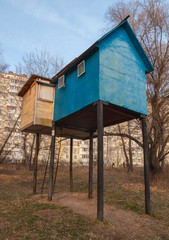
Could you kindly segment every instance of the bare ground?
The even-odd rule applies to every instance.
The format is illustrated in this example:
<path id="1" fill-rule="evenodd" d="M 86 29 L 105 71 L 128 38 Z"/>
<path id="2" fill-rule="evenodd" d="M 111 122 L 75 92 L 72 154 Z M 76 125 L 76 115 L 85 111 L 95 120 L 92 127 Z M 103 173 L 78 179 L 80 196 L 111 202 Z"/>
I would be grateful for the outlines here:
<path id="1" fill-rule="evenodd" d="M 98 223 L 97 227 L 102 228 L 104 233 L 99 239 L 126 240 L 132 240 L 136 239 L 143 240 L 169 240 L 169 221 L 165 221 L 162 219 L 158 220 L 153 217 L 144 214 L 140 214 L 129 210 L 124 210 L 113 204 L 104 204 L 104 220 L 107 225 L 106 226 Z M 95 221 L 97 214 L 97 208 L 96 191 L 94 191 L 94 199 L 88 199 L 87 193 L 80 192 L 83 184 L 85 184 L 87 169 L 78 167 L 74 169 L 74 177 L 81 189 L 79 187 L 79 192 L 69 193 L 67 187 L 67 179 L 65 182 L 65 170 L 61 168 L 58 177 L 58 183 L 61 186 L 60 193 L 54 194 L 52 202 L 47 202 L 47 194 L 41 195 L 31 196 L 32 199 L 38 203 L 46 203 L 50 205 L 62 206 L 73 210 L 72 211 L 88 218 L 90 223 L 94 219 Z M 1 165 L 0 168 L 0 192 L 9 198 L 9 200 L 15 196 L 19 199 L 27 194 L 32 193 L 32 173 L 24 167 L 16 171 L 16 166 Z M 105 179 L 112 183 L 112 176 L 115 176 L 119 187 L 121 186 L 127 191 L 132 189 L 135 192 L 139 192 L 144 190 L 143 182 L 130 182 L 131 175 L 130 177 L 125 173 L 118 178 L 119 173 L 113 172 L 109 168 L 106 173 Z M 43 215 L 47 218 L 52 216 L 52 209 L 42 209 L 35 214 Z M 163 194 L 168 197 L 168 190 L 162 190 L 156 186 L 152 186 L 151 191 L 157 193 Z M 10 224 L 8 219 L 5 219 L 0 213 L 0 226 L 3 222 L 3 226 Z M 85 181 L 82 179 L 80 183 L 76 180 L 83 176 L 85 177 Z M 1 200 L 0 203 L 5 204 L 5 200 L 1 194 Z M 111 192 L 115 186 L 111 184 Z M 68 238 L 71 239 L 82 239 L 80 238 Z M 3 204 L 0 207 L 3 211 Z M 11 239 L 21 239 L 19 238 L 8 238 Z M 134 179 L 139 175 L 137 173 Z M 23 238 L 26 239 L 34 239 L 32 238 Z M 96 239 L 92 237 L 89 239 Z M 39 180 L 40 178 L 40 172 L 39 174 Z M 168 204 L 168 209 L 169 207 L 169 201 Z"/>
<path id="2" fill-rule="evenodd" d="M 151 239 L 156 240 L 165 239 L 169 239 L 169 238 L 166 238 L 169 229 L 165 222 L 158 221 L 153 219 L 147 215 L 140 215 L 136 213 L 126 210 L 118 209 L 114 206 L 109 206 L 111 205 L 104 204 L 104 221 L 110 222 L 113 226 L 114 230 L 114 234 L 119 237 L 119 239 L 133 240 L 136 239 Z M 97 214 L 97 199 L 88 199 L 87 194 L 79 193 L 61 193 L 53 195 L 53 202 L 50 204 L 55 204 L 70 208 L 77 213 L 88 216 L 89 217 L 96 218 Z M 39 200 L 43 202 L 47 202 L 47 200 Z"/>

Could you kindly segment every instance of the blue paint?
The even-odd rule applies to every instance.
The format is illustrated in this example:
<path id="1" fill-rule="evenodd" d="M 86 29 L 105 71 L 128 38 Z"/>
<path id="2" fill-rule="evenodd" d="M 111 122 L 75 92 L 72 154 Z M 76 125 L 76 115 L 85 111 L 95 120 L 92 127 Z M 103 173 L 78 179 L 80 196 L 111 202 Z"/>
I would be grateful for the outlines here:
<path id="1" fill-rule="evenodd" d="M 144 62 L 127 33 L 125 29 L 122 27 L 116 30 L 109 35 L 105 38 L 99 43 L 99 59 L 100 63 L 99 82 L 99 91 L 100 99 L 114 104 L 143 114 L 147 114 L 146 88 L 145 75 L 145 71 L 147 71 L 147 67 L 145 66 Z"/>
<path id="2" fill-rule="evenodd" d="M 98 100 L 99 98 L 99 52 L 97 51 L 85 60 L 85 73 L 79 77 L 77 77 L 77 67 L 68 74 L 65 76 L 66 82 L 66 86 L 65 88 L 57 89 L 58 85 L 56 85 L 55 92 L 55 98 L 54 117 L 54 121 L 56 121 L 68 115 L 73 113 L 90 104 Z"/>
<path id="3" fill-rule="evenodd" d="M 78 58 L 79 62 L 75 61 L 75 65 L 68 67 L 64 71 L 66 82 L 66 87 L 58 90 L 57 85 L 57 79 L 55 79 L 56 87 L 55 93 L 54 114 L 54 122 L 73 113 L 98 100 L 101 100 L 109 102 L 118 106 L 126 108 L 142 114 L 147 114 L 146 87 L 145 74 L 153 70 L 152 65 L 135 35 L 128 22 L 126 20 L 108 33 L 98 40 L 97 45 L 98 50 L 92 54 L 92 47 L 80 58 Z M 85 73 L 78 78 L 77 75 L 77 64 L 85 58 Z"/>
<path id="4" fill-rule="evenodd" d="M 99 39 L 99 43 L 100 42 L 104 39 L 108 37 L 106 36 L 109 36 L 118 29 L 122 28 L 120 27 L 124 28 L 130 39 L 136 49 L 143 61 L 146 67 L 146 73 L 148 73 L 154 70 L 154 69 L 150 61 L 141 45 L 136 36 L 127 20 L 124 21 L 113 29 L 104 35 Z"/>

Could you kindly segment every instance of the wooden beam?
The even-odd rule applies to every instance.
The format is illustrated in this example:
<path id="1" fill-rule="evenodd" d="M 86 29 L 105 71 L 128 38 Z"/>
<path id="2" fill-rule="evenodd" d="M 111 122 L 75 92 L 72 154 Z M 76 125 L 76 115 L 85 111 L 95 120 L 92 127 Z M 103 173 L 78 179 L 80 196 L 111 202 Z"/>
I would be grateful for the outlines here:
<path id="1" fill-rule="evenodd" d="M 49 181 L 48 196 L 48 200 L 51 201 L 52 201 L 53 189 L 53 180 L 54 164 L 55 151 L 55 147 L 56 131 L 56 126 L 55 122 L 52 122 L 52 129 L 51 144 L 51 153 L 50 160 L 49 175 Z"/>
<path id="2" fill-rule="evenodd" d="M 71 138 L 70 141 L 70 192 L 73 192 L 73 173 L 72 169 L 73 155 L 73 138 Z"/>
<path id="3" fill-rule="evenodd" d="M 76 127 L 71 125 L 65 124 L 64 123 L 62 124 L 59 125 L 59 124 L 56 125 L 60 128 L 64 128 L 67 129 L 76 130 L 81 132 L 85 132 L 89 133 L 90 131 L 90 130 L 83 128 Z"/>
<path id="4" fill-rule="evenodd" d="M 44 82 L 41 80 L 35 80 L 35 82 L 40 83 L 42 85 L 51 87 L 55 87 L 57 85 L 49 83 L 45 82 Z"/>
<path id="5" fill-rule="evenodd" d="M 34 172 L 33 177 L 33 194 L 36 194 L 37 192 L 37 168 L 39 149 L 40 136 L 37 132 L 36 137 L 36 144 L 35 155 L 33 165 Z"/>
<path id="6" fill-rule="evenodd" d="M 98 158 L 97 165 L 98 163 L 97 170 L 97 219 L 101 221 L 103 221 L 103 207 L 104 203 L 103 198 L 103 161 L 103 130 L 104 132 L 103 123 L 103 103 L 100 101 L 98 101 L 97 106 L 97 122 L 98 140 Z"/>
<path id="7" fill-rule="evenodd" d="M 91 132 L 90 135 L 90 141 L 89 145 L 90 143 L 89 150 L 89 179 L 88 194 L 88 198 L 92 198 L 93 196 L 93 132 Z"/>
<path id="8" fill-rule="evenodd" d="M 103 101 L 100 100 L 100 103 L 101 101 L 103 105 L 109 106 L 109 102 Z M 96 106 L 98 102 L 99 101 L 95 101 L 94 103 L 93 101 L 93 106 Z"/>
<path id="9" fill-rule="evenodd" d="M 150 177 L 149 168 L 150 168 L 148 152 L 148 141 L 147 130 L 146 117 L 144 117 L 140 120 L 142 121 L 142 126 L 143 142 L 144 159 L 144 174 L 145 190 L 145 213 L 150 215 L 151 214 L 150 197 Z"/>

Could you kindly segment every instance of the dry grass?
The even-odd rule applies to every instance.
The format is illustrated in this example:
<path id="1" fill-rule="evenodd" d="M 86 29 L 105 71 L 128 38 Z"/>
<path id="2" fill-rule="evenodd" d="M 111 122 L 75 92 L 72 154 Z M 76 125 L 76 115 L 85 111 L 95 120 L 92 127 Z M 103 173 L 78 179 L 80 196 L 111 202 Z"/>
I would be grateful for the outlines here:
<path id="1" fill-rule="evenodd" d="M 152 186 L 158 187 L 156 188 L 163 190 L 161 191 L 166 191 L 166 189 L 169 190 L 169 165 L 167 165 L 162 172 L 157 173 L 156 175 L 152 176 L 151 181 Z"/>
<path id="2" fill-rule="evenodd" d="M 137 239 L 130 233 L 121 233 L 115 229 L 113 225 L 109 222 L 101 223 L 94 218 L 88 217 L 74 212 L 68 208 L 57 205 L 52 205 L 48 203 L 40 203 L 41 196 L 34 197 L 32 194 L 32 173 L 27 168 L 22 166 L 17 170 L 15 165 L 5 165 L 0 165 L 0 239 L 4 240 L 31 239 L 110 239 L 114 240 L 123 239 Z M 126 215 L 130 212 L 139 219 L 144 218 L 144 188 L 143 169 L 136 169 L 133 174 L 127 173 L 125 169 L 115 169 L 105 168 L 104 175 L 105 185 L 104 198 L 107 205 L 115 207 L 119 212 L 117 213 Z M 138 239 L 160 239 L 165 240 L 169 239 L 169 191 L 167 183 L 164 187 L 165 179 L 159 178 L 157 184 L 154 181 L 151 190 L 152 216 L 148 222 L 151 220 L 151 231 L 147 238 L 143 228 L 143 232 Z M 75 192 L 87 193 L 88 189 L 88 167 L 73 167 L 74 185 L 73 187 Z M 57 182 L 55 189 L 55 193 L 69 192 L 69 167 L 59 166 Z M 38 177 L 38 192 L 40 193 L 43 176 L 44 168 L 39 168 Z M 96 197 L 96 183 L 97 169 L 94 167 L 94 197 Z M 134 216 L 133 221 L 134 224 Z"/>

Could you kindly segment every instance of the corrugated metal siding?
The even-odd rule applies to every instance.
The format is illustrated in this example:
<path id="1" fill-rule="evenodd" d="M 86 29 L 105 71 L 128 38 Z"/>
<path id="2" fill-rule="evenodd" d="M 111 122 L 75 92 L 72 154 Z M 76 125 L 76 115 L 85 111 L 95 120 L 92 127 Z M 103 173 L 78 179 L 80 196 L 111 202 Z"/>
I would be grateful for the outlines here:
<path id="1" fill-rule="evenodd" d="M 145 75 L 146 67 L 142 60 L 140 56 L 133 45 L 128 35 L 122 26 L 120 28 L 102 40 L 99 44 L 100 61 L 99 84 L 99 94 L 101 100 L 110 102 L 114 104 L 140 113 L 147 114 L 146 88 Z"/>
<path id="2" fill-rule="evenodd" d="M 98 100 L 99 98 L 99 52 L 97 51 L 87 59 L 85 61 L 85 73 L 78 78 L 77 75 L 77 68 L 70 73 L 66 76 L 65 75 L 66 81 L 66 87 L 61 89 L 56 88 L 58 87 L 56 84 L 55 95 L 54 120 L 55 121 L 56 121 L 73 113 L 94 102 Z"/>

